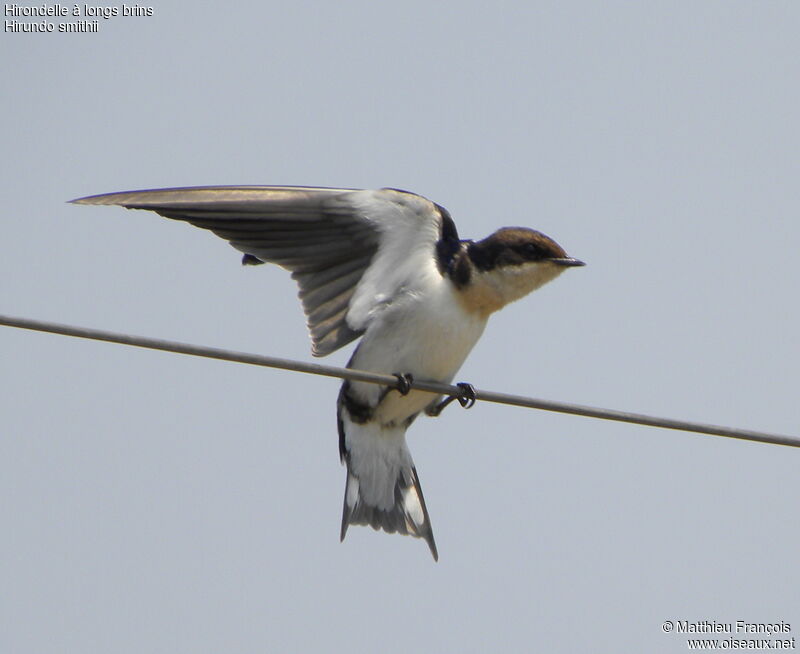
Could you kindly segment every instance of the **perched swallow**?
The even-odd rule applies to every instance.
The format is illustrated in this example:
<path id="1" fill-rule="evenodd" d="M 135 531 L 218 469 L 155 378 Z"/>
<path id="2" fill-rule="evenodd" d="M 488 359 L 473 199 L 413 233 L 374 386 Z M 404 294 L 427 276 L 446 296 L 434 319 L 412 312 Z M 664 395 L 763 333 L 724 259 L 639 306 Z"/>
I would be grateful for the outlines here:
<path id="1" fill-rule="evenodd" d="M 449 401 L 413 389 L 413 379 L 450 383 L 483 331 L 491 314 L 557 277 L 565 268 L 584 265 L 543 233 L 522 227 L 504 227 L 481 241 L 461 240 L 448 210 L 416 194 L 393 189 L 367 190 L 266 186 L 182 188 L 114 193 L 76 199 L 74 203 L 144 209 L 212 231 L 243 253 L 242 264 L 275 263 L 292 272 L 306 316 L 314 356 L 324 356 L 361 337 L 347 367 L 399 376 L 397 389 L 348 380 L 342 384 L 337 405 L 340 456 L 347 469 L 341 532 L 342 541 L 350 523 L 425 538 L 435 560 L 439 558 L 419 480 L 404 434 L 421 411 L 436 416 Z M 467 406 L 476 399 L 472 387 L 464 383 L 460 404 Z"/>

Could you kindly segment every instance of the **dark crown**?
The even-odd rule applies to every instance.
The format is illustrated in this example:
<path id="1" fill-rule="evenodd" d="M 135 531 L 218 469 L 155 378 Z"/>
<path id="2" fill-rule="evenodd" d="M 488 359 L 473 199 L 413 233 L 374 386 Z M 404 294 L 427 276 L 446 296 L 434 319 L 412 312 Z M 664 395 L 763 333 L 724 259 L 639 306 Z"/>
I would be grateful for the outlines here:
<path id="1" fill-rule="evenodd" d="M 500 267 L 520 265 L 527 262 L 533 262 L 551 259 L 562 259 L 568 256 L 563 248 L 550 238 L 538 231 L 521 227 L 506 227 L 500 229 L 485 239 L 469 244 L 467 252 L 470 259 L 479 270 L 485 271 Z"/>

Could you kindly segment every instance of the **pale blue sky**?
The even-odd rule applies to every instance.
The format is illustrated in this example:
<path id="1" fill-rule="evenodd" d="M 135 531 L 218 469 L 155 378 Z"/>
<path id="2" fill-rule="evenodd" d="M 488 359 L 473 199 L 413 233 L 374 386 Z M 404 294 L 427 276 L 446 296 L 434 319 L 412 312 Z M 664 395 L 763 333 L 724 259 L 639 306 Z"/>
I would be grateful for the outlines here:
<path id="1" fill-rule="evenodd" d="M 204 184 L 283 184 L 408 188 L 447 206 L 465 238 L 482 238 L 501 225 L 524 225 L 545 231 L 586 264 L 495 317 L 459 376 L 480 388 L 798 435 L 800 177 L 798 4 L 789 2 L 564 3 L 279 3 L 223 5 L 158 3 L 152 17 L 105 20 L 98 34 L 0 36 L 4 82 L 2 184 L 4 244 L 0 265 L 0 313 L 311 360 L 302 314 L 289 275 L 272 267 L 241 268 L 236 251 L 207 233 L 142 212 L 67 205 L 76 196 L 138 188 Z M 491 405 L 419 420 L 408 433 L 442 558 L 434 565 L 423 542 L 355 527 L 338 543 L 345 470 L 338 463 L 334 380 L 0 328 L 0 525 L 0 651 L 28 653 L 253 652 L 680 652 L 686 639 L 660 630 L 664 620 L 787 621 L 800 632 L 798 541 L 799 452 L 791 449 Z M 344 365 L 349 349 L 323 361 Z"/>

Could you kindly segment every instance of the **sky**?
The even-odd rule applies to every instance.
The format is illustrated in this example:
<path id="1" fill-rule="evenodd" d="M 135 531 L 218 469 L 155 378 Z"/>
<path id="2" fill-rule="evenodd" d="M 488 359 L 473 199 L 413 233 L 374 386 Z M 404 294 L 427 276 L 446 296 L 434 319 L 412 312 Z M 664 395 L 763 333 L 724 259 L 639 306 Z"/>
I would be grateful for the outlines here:
<path id="1" fill-rule="evenodd" d="M 456 378 L 483 389 L 799 436 L 800 131 L 799 5 L 792 2 L 569 2 L 483 3 L 267 2 L 233 4 L 160 2 L 149 16 L 99 18 L 96 33 L 4 33 L 0 36 L 3 228 L 0 309 L 3 314 L 310 361 L 305 323 L 290 276 L 275 266 L 241 267 L 239 253 L 211 234 L 143 212 L 66 204 L 72 198 L 111 191 L 206 184 L 281 184 L 414 190 L 448 208 L 463 238 L 481 239 L 502 225 L 528 226 L 546 233 L 587 264 L 498 313 Z M 665 623 L 787 623 L 785 638 L 800 637 L 799 450 L 491 404 L 417 420 L 408 434 L 441 557 L 434 563 L 423 541 L 355 527 L 338 543 L 345 472 L 337 459 L 336 380 L 0 327 L 0 651 L 17 653 L 332 652 L 685 652 L 688 634 L 665 631 Z M 344 366 L 348 347 L 321 362 Z"/>

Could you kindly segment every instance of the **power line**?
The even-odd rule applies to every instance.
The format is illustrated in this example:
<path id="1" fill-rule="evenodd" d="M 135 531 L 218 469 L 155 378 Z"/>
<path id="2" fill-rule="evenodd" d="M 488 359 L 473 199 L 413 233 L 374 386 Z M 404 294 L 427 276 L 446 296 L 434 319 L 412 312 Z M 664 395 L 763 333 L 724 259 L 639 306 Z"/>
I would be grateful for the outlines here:
<path id="1" fill-rule="evenodd" d="M 73 326 L 0 315 L 0 325 L 171 352 L 273 368 L 281 369 L 396 387 L 398 382 L 395 376 L 221 349 Z M 800 437 L 775 434 L 672 419 L 513 395 L 476 389 L 477 400 L 602 419 L 726 437 L 731 438 L 796 447 L 800 447 Z M 458 386 L 414 380 L 413 389 L 442 395 L 457 396 L 464 392 Z"/>

